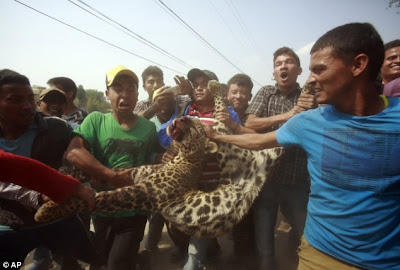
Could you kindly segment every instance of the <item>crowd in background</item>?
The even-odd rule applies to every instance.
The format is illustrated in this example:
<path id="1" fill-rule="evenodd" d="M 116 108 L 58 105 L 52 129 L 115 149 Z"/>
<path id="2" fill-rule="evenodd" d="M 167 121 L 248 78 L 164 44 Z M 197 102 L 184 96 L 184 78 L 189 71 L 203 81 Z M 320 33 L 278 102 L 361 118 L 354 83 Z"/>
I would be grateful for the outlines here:
<path id="1" fill-rule="evenodd" d="M 77 87 L 72 79 L 64 77 L 50 78 L 46 89 L 40 92 L 38 101 L 34 102 L 32 89 L 28 78 L 10 69 L 0 70 L 0 169 L 0 261 L 23 261 L 28 253 L 34 250 L 34 262 L 30 269 L 51 269 L 56 262 L 63 269 L 82 269 L 81 261 L 89 263 L 91 269 L 124 270 L 151 267 L 151 260 L 157 260 L 159 242 L 165 225 L 186 270 L 207 269 L 208 258 L 222 254 L 218 239 L 209 239 L 186 235 L 178 230 L 159 213 L 137 209 L 113 213 L 78 214 L 55 222 L 39 224 L 32 218 L 39 206 L 50 199 L 60 203 L 73 193 L 92 205 L 95 191 L 110 190 L 130 185 L 132 168 L 147 164 L 166 163 L 173 159 L 178 150 L 166 131 L 167 126 L 180 116 L 190 116 L 201 120 L 210 139 L 237 145 L 243 148 L 258 150 L 284 145 L 286 151 L 279 169 L 271 175 L 248 213 L 232 232 L 234 255 L 232 259 L 237 269 L 277 269 L 274 239 L 279 215 L 290 227 L 287 256 L 301 269 L 400 269 L 400 167 L 398 163 L 400 144 L 400 103 L 400 39 L 384 44 L 371 24 L 353 23 L 334 28 L 319 39 L 311 50 L 310 75 L 307 82 L 317 94 L 304 93 L 296 78 L 303 72 L 299 58 L 293 50 L 287 47 L 278 48 L 273 54 L 273 77 L 277 84 L 261 87 L 253 97 L 253 82 L 248 74 L 236 74 L 224 85 L 226 109 L 216 112 L 213 94 L 208 89 L 209 80 L 218 80 L 218 75 L 208 69 L 190 69 L 186 76 L 175 76 L 176 87 L 165 86 L 163 71 L 157 66 L 148 66 L 139 78 L 135 72 L 123 66 L 114 67 L 106 73 L 106 96 L 113 109 L 108 113 L 93 112 L 88 115 L 85 109 L 75 106 Z M 218 188 L 220 170 L 216 154 L 209 154 L 198 187 L 205 192 Z M 93 186 L 63 176 L 54 171 L 63 166 L 73 166 L 103 181 Z M 215 133 L 210 128 L 216 120 L 223 122 L 234 134 L 227 136 Z M 138 253 L 147 221 L 149 227 L 143 252 Z M 148 94 L 146 100 L 138 101 L 138 89 L 141 85 Z M 55 185 L 51 187 L 49 175 L 53 176 Z"/>

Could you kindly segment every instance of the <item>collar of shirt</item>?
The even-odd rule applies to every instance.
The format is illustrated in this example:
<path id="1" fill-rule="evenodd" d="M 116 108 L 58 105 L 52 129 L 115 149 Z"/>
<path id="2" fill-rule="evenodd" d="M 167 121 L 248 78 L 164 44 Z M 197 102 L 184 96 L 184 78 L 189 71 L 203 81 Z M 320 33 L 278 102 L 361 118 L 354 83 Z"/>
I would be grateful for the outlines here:
<path id="1" fill-rule="evenodd" d="M 270 89 L 270 91 L 272 94 L 276 94 L 278 93 L 282 95 L 283 95 L 287 96 L 278 88 L 280 87 L 276 84 L 275 83 L 275 87 Z M 297 95 L 300 91 L 301 93 L 301 88 L 299 84 L 297 83 L 296 82 L 296 86 L 294 90 L 289 93 L 291 94 L 287 95 L 288 97 L 293 95 Z"/>
<path id="2" fill-rule="evenodd" d="M 191 116 L 204 117 L 213 118 L 213 114 L 215 110 L 215 107 L 205 112 L 201 113 L 198 109 L 196 103 L 193 103 L 189 108 L 187 112 L 187 115 Z"/>

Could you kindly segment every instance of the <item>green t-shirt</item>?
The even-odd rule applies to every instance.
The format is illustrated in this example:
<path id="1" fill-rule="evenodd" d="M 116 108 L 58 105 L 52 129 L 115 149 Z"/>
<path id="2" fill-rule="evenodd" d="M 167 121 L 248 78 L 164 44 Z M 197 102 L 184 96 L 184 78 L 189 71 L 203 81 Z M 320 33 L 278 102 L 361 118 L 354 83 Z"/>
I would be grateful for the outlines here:
<path id="1" fill-rule="evenodd" d="M 150 159 L 155 150 L 157 142 L 157 135 L 155 125 L 151 122 L 143 117 L 137 116 L 137 123 L 130 129 L 124 129 L 114 118 L 112 113 L 108 113 L 104 114 L 99 112 L 91 112 L 85 119 L 79 127 L 73 133 L 79 135 L 87 141 L 91 147 L 91 152 L 95 158 L 105 166 L 109 168 L 130 168 L 150 163 Z M 133 216 L 139 212 L 135 211 L 127 211 L 109 214 L 102 213 L 101 216 Z"/>

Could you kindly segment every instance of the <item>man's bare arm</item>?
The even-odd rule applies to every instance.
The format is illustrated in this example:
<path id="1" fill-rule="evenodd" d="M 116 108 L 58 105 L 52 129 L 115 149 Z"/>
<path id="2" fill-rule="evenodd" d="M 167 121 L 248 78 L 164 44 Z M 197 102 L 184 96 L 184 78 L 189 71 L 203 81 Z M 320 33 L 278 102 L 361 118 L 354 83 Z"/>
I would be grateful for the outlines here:
<path id="1" fill-rule="evenodd" d="M 143 117 L 147 119 L 149 119 L 153 117 L 158 112 L 159 108 L 158 104 L 154 103 L 149 107 L 149 108 L 145 110 L 138 113 L 136 114 Z"/>
<path id="2" fill-rule="evenodd" d="M 131 170 L 127 170 L 116 172 L 106 167 L 102 164 L 89 152 L 85 146 L 85 140 L 79 136 L 75 136 L 71 141 L 66 151 L 65 156 L 68 162 L 80 169 L 86 173 L 99 178 L 104 179 L 108 181 L 116 187 L 120 187 L 133 184 L 130 176 Z"/>
<path id="3" fill-rule="evenodd" d="M 247 121 L 246 119 L 245 127 L 254 130 L 258 132 L 261 132 L 270 127 L 278 125 L 287 121 L 296 114 L 304 110 L 297 106 L 295 106 L 289 111 L 285 113 L 272 116 L 268 117 L 259 117 L 253 114 L 249 115 Z"/>
<path id="4" fill-rule="evenodd" d="M 252 129 L 239 125 L 237 126 L 239 127 L 232 129 L 234 130 L 234 134 L 243 134 L 252 133 L 256 133 L 256 131 Z"/>
<path id="5" fill-rule="evenodd" d="M 214 118 L 220 121 L 226 125 L 229 129 L 231 129 L 234 134 L 240 134 L 251 133 L 255 133 L 255 131 L 251 129 L 244 127 L 233 121 L 230 117 L 229 111 L 225 108 L 224 109 L 216 112 L 214 116 Z"/>
<path id="6" fill-rule="evenodd" d="M 310 109 L 314 109 L 318 106 L 314 95 L 302 93 L 299 97 L 296 105 L 289 111 L 285 113 L 280 114 L 268 117 L 259 117 L 253 114 L 250 114 L 245 124 L 245 127 L 252 129 L 258 132 L 261 132 L 268 128 L 287 122 L 291 118 L 297 114 Z"/>
<path id="7" fill-rule="evenodd" d="M 207 136 L 213 141 L 226 143 L 233 144 L 241 148 L 252 150 L 261 150 L 280 146 L 277 141 L 275 131 L 263 134 L 251 133 L 247 134 L 235 135 L 225 135 L 219 134 L 214 131 L 211 126 L 204 125 L 204 129 Z"/>
<path id="8" fill-rule="evenodd" d="M 137 114 L 147 119 L 149 119 L 156 115 L 162 107 L 169 103 L 173 102 L 174 96 L 173 92 L 168 91 L 170 87 L 168 86 L 164 86 L 155 91 L 158 93 L 154 93 L 152 98 L 154 99 L 154 103 L 147 109 L 138 113 Z"/>

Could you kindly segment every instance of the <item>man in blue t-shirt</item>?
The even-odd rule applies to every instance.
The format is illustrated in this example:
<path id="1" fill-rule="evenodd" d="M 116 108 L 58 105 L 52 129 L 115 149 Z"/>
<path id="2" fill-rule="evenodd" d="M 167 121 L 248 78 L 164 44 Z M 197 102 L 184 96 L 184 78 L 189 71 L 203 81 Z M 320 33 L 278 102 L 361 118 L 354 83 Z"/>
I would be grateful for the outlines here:
<path id="1" fill-rule="evenodd" d="M 351 23 L 336 28 L 326 33 L 316 42 L 311 50 L 310 69 L 311 73 L 307 82 L 316 90 L 315 97 L 318 103 L 326 105 L 296 115 L 276 131 L 264 134 L 220 135 L 206 127 L 207 135 L 215 141 L 230 143 L 249 149 L 262 149 L 280 146 L 288 147 L 298 146 L 306 151 L 308 159 L 308 168 L 311 179 L 311 191 L 309 199 L 307 219 L 299 254 L 299 269 L 400 269 L 400 166 L 398 162 L 400 158 L 400 104 L 398 98 L 379 96 L 374 83 L 383 61 L 384 51 L 383 42 L 373 26 L 367 23 Z"/>

